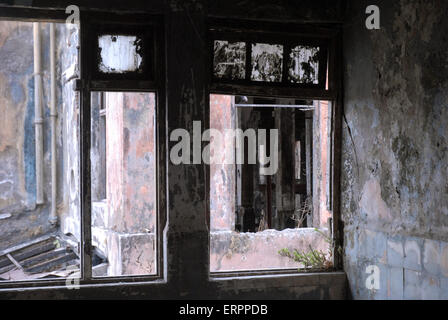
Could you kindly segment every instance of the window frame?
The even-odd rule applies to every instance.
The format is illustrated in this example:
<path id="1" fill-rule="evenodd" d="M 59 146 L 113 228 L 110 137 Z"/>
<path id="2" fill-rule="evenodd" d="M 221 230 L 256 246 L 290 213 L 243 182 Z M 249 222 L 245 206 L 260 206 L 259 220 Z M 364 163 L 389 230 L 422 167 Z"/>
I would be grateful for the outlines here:
<path id="1" fill-rule="evenodd" d="M 79 115 L 80 143 L 79 147 L 80 211 L 80 229 L 81 239 L 79 239 L 80 257 L 80 275 L 79 284 L 82 288 L 100 285 L 129 285 L 160 284 L 166 282 L 165 261 L 164 229 L 167 222 L 167 191 L 166 134 L 165 61 L 164 49 L 164 20 L 161 15 L 141 14 L 128 14 L 124 15 L 91 11 L 81 13 L 79 31 L 79 78 L 74 81 L 74 90 L 79 92 Z M 90 157 L 91 135 L 91 92 L 99 92 L 103 91 L 138 92 L 155 93 L 156 172 L 156 201 L 157 205 L 156 214 L 156 243 L 155 247 L 156 275 L 130 275 L 107 277 L 93 277 L 91 256 L 92 252 L 91 223 L 92 204 L 91 199 L 91 166 Z M 152 81 L 143 78 L 125 79 L 118 81 L 113 76 L 109 79 L 93 79 L 91 70 L 92 56 L 88 50 L 92 35 L 88 31 L 94 24 L 113 24 L 118 28 L 129 30 L 129 24 L 134 28 L 150 25 L 154 32 L 153 44 L 154 51 L 153 58 L 155 66 Z M 13 21 L 65 23 L 68 15 L 62 10 L 3 8 L 0 12 L 0 19 Z M 0 282 L 0 292 L 4 289 L 60 288 L 65 288 L 69 278 L 4 281 Z"/>
<path id="2" fill-rule="evenodd" d="M 163 70 L 165 65 L 163 51 L 163 17 L 146 14 L 133 14 L 121 15 L 108 13 L 86 12 L 81 17 L 80 40 L 80 90 L 81 94 L 80 123 L 81 135 L 80 139 L 81 217 L 81 237 L 83 242 L 81 248 L 81 283 L 92 283 L 101 284 L 122 282 L 133 283 L 138 282 L 149 283 L 164 278 L 163 242 L 163 232 L 166 222 L 166 172 L 165 147 L 166 135 L 165 120 L 166 116 L 164 103 L 165 99 L 164 78 Z M 156 275 L 129 275 L 109 277 L 93 277 L 91 257 L 92 248 L 91 219 L 91 174 L 90 170 L 91 114 L 91 93 L 97 91 L 138 92 L 151 92 L 155 93 L 156 162 L 156 249 Z M 116 74 L 105 74 L 98 78 L 96 72 L 92 71 L 92 66 L 98 62 L 92 51 L 98 32 L 88 33 L 96 26 L 104 24 L 107 31 L 117 30 L 117 35 L 149 26 L 153 31 L 153 54 L 143 58 L 150 58 L 153 66 L 148 69 L 154 72 L 151 78 L 131 77 L 131 79 L 117 79 Z M 125 73 L 122 78 L 127 78 Z"/>
<path id="3" fill-rule="evenodd" d="M 335 272 L 342 269 L 342 255 L 336 248 L 341 247 L 342 239 L 342 225 L 340 221 L 340 185 L 342 118 L 342 38 L 340 29 L 333 27 L 318 27 L 301 24 L 284 24 L 272 22 L 261 23 L 257 21 L 247 21 L 217 18 L 209 18 L 208 23 L 208 65 L 210 69 L 209 76 L 209 94 L 240 95 L 269 98 L 290 98 L 302 100 L 324 100 L 331 104 L 330 148 L 331 152 L 329 159 L 329 183 L 330 201 L 329 206 L 333 212 L 330 224 L 331 235 L 333 242 L 333 260 Z M 254 81 L 240 80 L 221 80 L 217 81 L 213 74 L 214 56 L 214 40 L 243 41 L 248 45 L 252 42 L 268 43 L 275 39 L 274 44 L 290 43 L 295 36 L 299 39 L 307 39 L 308 43 L 319 43 L 323 40 L 328 43 L 327 52 L 328 57 L 327 66 L 326 86 L 322 88 L 292 85 L 284 82 L 259 84 Z M 220 272 L 209 272 L 209 281 L 238 278 L 252 276 L 273 276 L 294 274 L 299 275 L 308 274 L 295 269 L 274 269 L 270 270 L 260 270 Z M 210 204 L 210 166 L 206 167 L 206 189 L 207 203 Z M 210 205 L 207 205 L 207 223 L 210 231 Z M 210 113 L 207 109 L 206 121 L 210 122 Z M 285 72 L 285 61 L 283 61 L 283 75 Z M 246 75 L 248 66 L 246 57 Z M 209 265 L 211 256 L 209 253 Z M 246 47 L 246 56 L 248 51 Z"/>
<path id="4" fill-rule="evenodd" d="M 333 235 L 336 245 L 342 244 L 342 223 L 340 223 L 340 181 L 341 159 L 342 113 L 342 26 L 334 25 L 327 29 L 308 25 L 300 25 L 295 28 L 293 23 L 288 22 L 288 32 L 302 32 L 330 37 L 330 44 L 328 68 L 328 90 L 320 90 L 301 88 L 290 88 L 278 87 L 273 90 L 269 87 L 259 88 L 247 85 L 218 85 L 208 82 L 208 94 L 245 94 L 255 96 L 290 97 L 301 97 L 305 99 L 327 100 L 333 102 L 331 131 L 332 139 L 331 176 L 333 219 Z M 132 85 L 128 82 L 122 82 L 120 91 L 155 91 L 150 89 L 152 84 L 156 86 L 156 108 L 157 137 L 160 151 L 157 162 L 160 166 L 157 174 L 160 193 L 158 197 L 158 218 L 157 233 L 159 237 L 158 247 L 158 276 L 137 277 L 129 276 L 109 278 L 80 278 L 81 289 L 88 288 L 140 286 L 149 285 L 151 289 L 163 291 L 167 282 L 166 239 L 162 239 L 163 229 L 167 221 L 167 160 L 166 155 L 167 145 L 166 80 L 166 61 L 164 25 L 164 16 L 143 14 L 141 16 L 155 18 L 159 22 L 156 34 L 156 57 L 160 57 L 160 67 L 156 73 L 157 84 L 140 82 Z M 1 6 L 0 19 L 35 22 L 55 22 L 64 23 L 68 15 L 62 9 L 44 9 Z M 276 281 L 277 276 L 288 275 L 287 279 L 302 279 L 302 277 L 313 277 L 313 274 L 298 273 L 296 269 L 269 272 L 257 271 L 244 273 L 218 274 L 209 273 L 209 283 L 221 282 L 220 286 L 229 284 L 233 291 L 232 278 L 246 275 L 269 282 Z M 16 290 L 55 289 L 66 289 L 66 279 L 43 279 L 30 281 L 10 281 L 0 282 L 0 291 Z M 284 25 L 276 23 L 266 22 L 261 24 L 259 22 L 211 18 L 207 24 L 217 26 L 231 26 L 233 30 L 255 29 L 262 33 L 266 30 L 284 32 Z M 76 84 L 80 92 L 80 99 L 87 101 L 90 108 L 90 91 L 114 91 L 107 88 L 108 82 L 94 81 L 88 83 L 78 80 Z M 342 255 L 337 249 L 334 253 L 335 273 L 342 268 Z M 205 177 L 206 195 L 206 203 L 209 203 L 210 190 L 209 185 L 210 170 L 208 166 Z M 80 178 L 83 183 L 87 184 L 87 173 L 85 169 Z M 82 191 L 82 203 L 86 203 L 85 198 L 91 196 Z M 117 15 L 114 21 L 119 22 L 123 19 L 123 15 Z M 206 206 L 207 223 L 209 223 L 209 206 Z M 82 214 L 82 219 L 87 219 L 88 214 L 85 210 Z M 208 107 L 206 103 L 205 118 L 209 118 Z M 83 11 L 81 18 L 94 11 Z M 85 125 L 90 116 L 86 115 L 83 119 Z M 86 22 L 81 21 L 81 33 Z M 111 18 L 111 12 L 103 15 Z M 141 15 L 132 13 L 133 21 L 135 16 Z M 207 65 L 214 64 L 212 59 Z M 83 252 L 87 247 L 81 246 Z M 80 100 L 81 109 L 84 105 Z"/>

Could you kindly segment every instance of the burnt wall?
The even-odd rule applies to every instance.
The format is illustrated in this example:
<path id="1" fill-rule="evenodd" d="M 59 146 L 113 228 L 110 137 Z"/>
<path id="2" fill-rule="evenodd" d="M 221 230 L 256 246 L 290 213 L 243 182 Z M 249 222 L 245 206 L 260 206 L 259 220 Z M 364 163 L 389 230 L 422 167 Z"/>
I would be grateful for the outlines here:
<path id="1" fill-rule="evenodd" d="M 444 15 L 448 10 L 448 1 L 376 1 L 372 2 L 355 0 L 350 3 L 344 30 L 344 104 L 346 120 L 343 127 L 342 190 L 342 212 L 345 225 L 345 269 L 349 279 L 351 291 L 354 298 L 392 299 L 448 298 L 448 169 L 447 165 L 448 157 L 448 53 L 446 49 L 448 25 Z M 382 29 L 369 31 L 365 26 L 365 8 L 371 4 L 377 4 L 380 8 Z M 380 273 L 380 289 L 369 291 L 366 287 L 367 274 L 365 268 L 370 265 L 378 266 Z"/>

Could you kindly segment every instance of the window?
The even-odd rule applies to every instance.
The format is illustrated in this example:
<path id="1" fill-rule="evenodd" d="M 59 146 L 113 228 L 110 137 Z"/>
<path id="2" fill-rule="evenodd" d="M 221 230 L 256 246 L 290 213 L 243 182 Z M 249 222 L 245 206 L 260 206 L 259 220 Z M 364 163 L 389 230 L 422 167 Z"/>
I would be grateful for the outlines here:
<path id="1" fill-rule="evenodd" d="M 92 201 L 83 205 L 84 243 L 92 248 L 91 253 L 98 252 L 101 259 L 85 254 L 84 275 L 97 281 L 111 281 L 118 277 L 122 279 L 155 279 L 161 276 L 162 224 L 164 212 L 160 209 L 164 195 L 160 178 L 163 174 L 165 165 L 161 160 L 160 151 L 163 146 L 164 128 L 157 119 L 164 116 L 163 108 L 159 107 L 162 84 L 162 54 L 154 49 L 162 47 L 155 45 L 157 19 L 146 18 L 129 24 L 114 24 L 107 18 L 103 21 L 98 17 L 94 20 L 86 19 L 87 29 L 96 31 L 91 33 L 82 33 L 81 47 L 88 48 L 82 52 L 86 58 L 82 67 L 81 79 L 91 79 L 88 86 L 81 86 L 84 106 L 84 118 L 80 126 L 87 133 L 82 136 L 82 160 L 87 160 L 86 155 L 90 155 L 90 172 L 86 171 L 82 172 L 81 179 L 85 194 L 90 192 Z M 89 166 L 84 162 L 84 169 Z"/>
<path id="2" fill-rule="evenodd" d="M 210 255 L 212 272 L 288 269 L 308 267 L 281 254 L 282 250 L 296 251 L 307 254 L 311 248 L 326 255 L 322 262 L 331 263 L 331 247 L 327 241 L 331 233 L 331 211 L 327 209 L 327 191 L 325 187 L 329 182 L 327 174 L 327 147 L 330 139 L 327 130 L 329 122 L 329 104 L 323 102 L 241 96 L 210 95 L 210 128 L 216 131 L 211 141 L 210 190 L 210 216 L 211 234 Z M 303 155 L 299 142 L 304 141 Z"/>
<path id="3" fill-rule="evenodd" d="M 212 43 L 213 71 L 210 100 L 210 128 L 217 131 L 210 141 L 210 271 L 215 275 L 226 275 L 233 272 L 244 273 L 301 270 L 327 271 L 333 269 L 334 261 L 332 190 L 333 126 L 333 103 L 324 98 L 331 96 L 332 72 L 327 70 L 327 64 L 333 50 L 329 38 L 321 37 L 294 36 L 292 31 L 287 35 L 266 32 L 262 34 L 252 31 L 233 33 L 231 27 L 217 25 L 211 27 L 210 35 Z"/>
<path id="4" fill-rule="evenodd" d="M 98 38 L 98 45 L 100 53 L 100 58 L 99 71 L 102 73 L 114 73 L 137 72 L 142 72 L 141 67 L 142 62 L 141 49 L 141 39 L 137 38 L 137 36 L 111 35 L 100 35 Z"/>
<path id="5" fill-rule="evenodd" d="M 146 16 L 141 23 L 114 25 L 86 18 L 81 29 L 67 27 L 63 24 L 0 21 L 0 98 L 7 108 L 2 119 L 0 158 L 0 284 L 28 280 L 54 279 L 54 283 L 65 283 L 65 278 L 80 278 L 84 282 L 111 282 L 119 276 L 121 281 L 151 280 L 161 277 L 163 269 L 160 265 L 162 242 L 163 210 L 164 188 L 160 177 L 164 177 L 165 164 L 160 157 L 164 142 L 164 125 L 158 125 L 157 117 L 164 117 L 164 109 L 160 107 L 162 82 L 162 53 L 155 50 L 155 38 L 157 19 L 148 20 Z M 96 31 L 87 34 L 87 29 Z"/>
<path id="6" fill-rule="evenodd" d="M 280 82 L 282 78 L 283 62 L 283 45 L 276 45 L 260 43 L 256 43 L 252 44 L 251 53 L 251 59 L 252 63 L 251 68 L 251 81 Z"/>
<path id="7" fill-rule="evenodd" d="M 333 48 L 328 37 L 278 37 L 269 32 L 259 32 L 253 38 L 251 32 L 239 32 L 230 37 L 218 30 L 210 39 L 210 63 L 207 68 L 193 64 L 191 77 L 213 82 L 195 83 L 194 87 L 176 88 L 177 84 L 186 83 L 190 78 L 166 81 L 164 73 L 175 79 L 175 68 L 165 68 L 164 57 L 174 60 L 182 50 L 166 54 L 165 47 L 177 48 L 173 39 L 166 45 L 161 39 L 161 19 L 120 15 L 109 17 L 96 12 L 93 19 L 88 13 L 83 16 L 80 30 L 57 27 L 56 38 L 59 46 L 56 61 L 57 115 L 43 107 L 43 182 L 38 189 L 36 164 L 38 160 L 31 137 L 40 135 L 33 126 L 35 80 L 41 77 L 43 93 L 51 92 L 48 54 L 43 54 L 42 73 L 32 70 L 32 41 L 15 56 L 19 36 L 0 37 L 0 97 L 8 102 L 8 112 L 0 121 L 0 227 L 9 233 L 0 233 L 1 241 L 0 268 L 6 267 L 20 277 L 8 275 L 0 283 L 0 287 L 64 285 L 66 277 L 81 276 L 81 284 L 129 283 L 153 281 L 164 276 L 164 270 L 175 273 L 178 266 L 164 266 L 163 254 L 186 270 L 194 266 L 206 266 L 201 251 L 199 262 L 183 258 L 183 239 L 179 234 L 187 233 L 187 248 L 208 247 L 207 238 L 193 236 L 194 224 L 184 223 L 182 209 L 166 206 L 167 190 L 173 191 L 171 200 L 180 194 L 179 203 L 192 205 L 186 219 L 206 221 L 195 209 L 202 209 L 206 201 L 204 191 L 210 182 L 210 264 L 213 275 L 236 271 L 289 271 L 303 266 L 279 254 L 294 236 L 295 249 L 302 249 L 301 243 L 321 237 L 312 227 L 334 238 L 332 176 L 334 102 L 337 97 L 331 65 Z M 211 163 L 210 181 L 202 164 L 179 169 L 177 180 L 168 174 L 167 125 L 189 126 L 188 118 L 179 120 L 166 114 L 165 85 L 174 101 L 180 103 L 179 109 L 187 109 L 195 103 L 195 114 L 182 110 L 178 114 L 208 118 L 201 110 L 210 111 L 210 127 L 222 130 L 242 130 L 244 140 L 211 138 L 217 146 L 210 156 L 231 160 Z M 184 188 L 176 195 L 179 180 L 189 175 L 199 182 L 198 199 L 189 200 Z M 172 251 L 164 253 L 167 212 L 173 212 L 169 231 Z M 20 26 L 0 28 L 0 34 L 13 31 L 21 36 L 31 28 Z M 194 94 L 210 89 L 210 107 Z M 52 155 L 56 155 L 56 185 L 52 178 Z M 23 120 L 24 125 L 16 131 L 7 131 L 14 124 Z M 24 174 L 17 184 L 10 172 Z M 56 154 L 52 148 L 53 132 L 56 132 Z M 57 186 L 56 201 L 52 201 L 53 186 Z M 127 56 L 121 61 L 117 61 L 124 50 Z M 14 63 L 21 57 L 28 63 Z M 182 61 L 181 65 L 189 71 L 190 66 Z M 51 46 L 42 43 L 42 52 Z M 201 269 L 198 278 L 207 276 Z M 44 280 L 24 283 L 19 280 Z M 32 277 L 24 278 L 24 273 L 32 273 Z M 20 241 L 7 243 L 17 236 Z M 19 220 L 16 228 L 7 229 Z M 36 128 L 42 121 L 37 116 Z M 56 207 L 56 220 L 51 215 Z M 43 202 L 38 190 L 43 190 Z M 246 129 L 254 129 L 254 136 Z M 198 229 L 205 230 L 205 222 Z M 272 163 L 277 155 L 277 166 Z M 167 185 L 170 178 L 176 181 Z"/>
<path id="8" fill-rule="evenodd" d="M 280 40 L 278 35 L 266 34 L 260 35 L 247 32 L 245 36 L 240 35 L 236 36 L 228 31 L 223 31 L 218 28 L 211 31 L 212 40 L 210 47 L 212 54 L 212 78 L 215 83 L 228 84 L 242 84 L 266 86 L 270 84 L 278 85 L 280 84 L 284 87 L 309 88 L 324 89 L 326 84 L 327 54 L 329 43 L 324 40 L 317 40 L 313 38 L 288 37 L 282 36 Z M 262 43 L 255 40 L 261 38 L 268 40 Z"/>

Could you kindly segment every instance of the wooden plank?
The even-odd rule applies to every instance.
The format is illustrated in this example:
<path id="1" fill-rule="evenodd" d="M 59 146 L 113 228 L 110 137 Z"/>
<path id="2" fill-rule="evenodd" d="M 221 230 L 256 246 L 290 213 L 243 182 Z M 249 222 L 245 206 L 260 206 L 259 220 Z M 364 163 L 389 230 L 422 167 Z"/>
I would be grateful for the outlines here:
<path id="1" fill-rule="evenodd" d="M 16 260 L 20 262 L 25 259 L 42 253 L 54 249 L 56 246 L 54 238 L 50 238 L 44 241 L 32 244 L 22 248 L 22 249 L 10 251 L 8 248 L 8 251 Z M 10 264 L 10 260 L 6 256 L 0 257 L 0 268 L 6 266 Z"/>
<path id="2" fill-rule="evenodd" d="M 91 161 L 90 157 L 91 141 L 91 94 L 89 89 L 84 85 L 80 94 L 81 99 L 80 104 L 80 144 L 79 148 L 80 164 L 80 177 L 81 181 L 80 188 L 80 205 L 81 227 L 80 251 L 81 259 L 81 277 L 90 279 L 92 272 L 92 261 L 91 257 L 92 253 L 91 215 Z M 88 31 L 89 27 L 87 22 L 82 28 L 79 37 L 80 49 L 80 74 L 81 80 L 90 79 L 90 72 L 89 68 L 93 62 L 89 60 L 92 56 L 89 53 L 89 42 Z M 80 22 L 83 24 L 84 20 Z"/>
<path id="3" fill-rule="evenodd" d="M 48 243 L 38 247 L 31 249 L 33 250 L 28 250 L 24 252 L 20 253 L 13 253 L 12 255 L 15 259 L 21 263 L 22 263 L 22 261 L 37 255 L 48 252 L 56 248 L 56 244 L 54 243 Z"/>
<path id="4" fill-rule="evenodd" d="M 0 18 L 8 20 L 25 21 L 34 22 L 38 21 L 47 22 L 55 22 L 64 23 L 68 16 L 65 12 L 65 10 L 53 10 L 34 8 L 5 7 L 5 6 L 0 4 Z"/>
<path id="5" fill-rule="evenodd" d="M 72 252 L 69 253 L 61 256 L 59 256 L 49 261 L 46 261 L 42 263 L 26 269 L 26 272 L 31 273 L 35 273 L 48 272 L 56 269 L 59 268 L 65 263 L 78 258 L 76 254 Z"/>
<path id="6" fill-rule="evenodd" d="M 5 255 L 8 253 L 12 253 L 24 249 L 44 241 L 52 241 L 56 238 L 55 237 L 54 235 L 46 235 L 44 236 L 43 236 L 27 242 L 19 244 L 19 245 L 11 247 L 0 252 L 0 256 Z"/>
<path id="7" fill-rule="evenodd" d="M 68 252 L 66 248 L 60 248 L 55 250 L 54 250 L 40 254 L 36 256 L 34 256 L 20 262 L 23 268 L 29 268 L 39 264 L 43 262 L 48 261 L 55 258 L 56 257 L 64 255 Z"/>
<path id="8" fill-rule="evenodd" d="M 7 266 L 0 268 L 0 275 L 1 275 L 15 268 L 15 265 L 14 264 L 10 262 L 11 263 Z"/>
<path id="9" fill-rule="evenodd" d="M 9 254 L 6 255 L 8 258 L 18 269 L 23 271 L 23 267 Z"/>

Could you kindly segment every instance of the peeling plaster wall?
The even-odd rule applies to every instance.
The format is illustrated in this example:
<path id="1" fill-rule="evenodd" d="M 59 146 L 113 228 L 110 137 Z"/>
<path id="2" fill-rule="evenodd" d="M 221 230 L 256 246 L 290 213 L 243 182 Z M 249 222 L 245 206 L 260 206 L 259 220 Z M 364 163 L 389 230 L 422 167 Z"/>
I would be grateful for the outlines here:
<path id="1" fill-rule="evenodd" d="M 43 127 L 44 169 L 44 204 L 36 207 L 35 146 L 34 103 L 33 50 L 33 27 L 32 23 L 9 21 L 0 21 L 0 173 L 0 250 L 16 245 L 56 230 L 49 222 L 51 180 L 50 165 L 51 160 L 50 139 L 50 118 L 49 114 L 50 78 L 49 31 L 50 27 L 48 23 L 41 23 L 43 100 L 42 101 L 44 122 Z M 58 174 L 63 170 L 61 152 L 58 156 Z M 57 103 L 59 114 L 62 109 L 62 103 Z M 62 141 L 58 140 L 58 150 L 60 150 Z M 56 35 L 61 39 L 60 29 Z M 60 72 L 61 67 L 58 63 L 57 68 Z M 60 138 L 60 126 L 57 133 Z"/>
<path id="2" fill-rule="evenodd" d="M 64 24 L 58 27 L 60 33 L 58 42 L 60 45 L 57 57 L 60 64 L 60 93 L 58 96 L 62 101 L 61 105 L 63 111 L 59 111 L 58 122 L 58 133 L 57 138 L 63 146 L 58 151 L 58 155 L 62 157 L 62 161 L 58 164 L 61 168 L 58 172 L 58 196 L 62 198 L 62 205 L 58 208 L 58 212 L 61 232 L 65 234 L 71 233 L 79 241 L 81 232 L 80 223 L 81 219 L 80 208 L 80 187 L 79 172 L 80 168 L 79 151 L 80 140 L 79 119 L 80 98 L 79 93 L 73 90 L 75 79 L 79 76 L 79 72 L 76 67 L 78 63 L 78 33 L 77 29 L 67 29 Z"/>
<path id="3" fill-rule="evenodd" d="M 345 266 L 353 297 L 361 299 L 393 299 L 448 298 L 448 119 L 448 51 L 446 46 L 448 25 L 445 15 L 448 10 L 448 1 L 369 1 L 350 1 L 344 33 L 344 105 L 347 122 L 343 127 L 342 188 L 342 211 L 345 228 L 344 232 Z M 368 31 L 365 27 L 365 8 L 371 4 L 379 5 L 381 12 L 381 30 Z M 367 265 L 377 265 L 380 270 L 380 289 L 371 291 L 366 289 Z"/>

